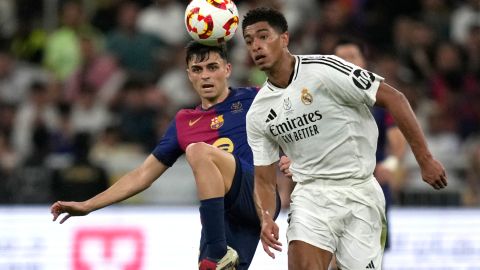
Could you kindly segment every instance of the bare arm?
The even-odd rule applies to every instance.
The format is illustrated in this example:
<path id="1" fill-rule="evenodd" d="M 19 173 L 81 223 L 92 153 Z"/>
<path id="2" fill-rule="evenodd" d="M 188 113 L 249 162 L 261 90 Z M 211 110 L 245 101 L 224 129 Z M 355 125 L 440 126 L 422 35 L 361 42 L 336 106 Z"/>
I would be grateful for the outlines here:
<path id="1" fill-rule="evenodd" d="M 274 252 L 270 251 L 270 247 L 278 251 L 281 251 L 281 243 L 278 241 L 279 237 L 279 226 L 274 222 L 273 217 L 276 207 L 276 163 L 266 166 L 255 166 L 255 203 L 261 223 L 261 239 L 264 251 L 273 258 L 275 258 Z"/>
<path id="2" fill-rule="evenodd" d="M 268 211 L 272 216 L 275 212 L 276 208 L 276 169 L 275 164 L 272 164 L 268 166 L 255 166 L 255 203 L 260 220 L 262 220 L 264 215 Z"/>
<path id="3" fill-rule="evenodd" d="M 381 83 L 376 96 L 376 105 L 384 107 L 390 112 L 411 148 L 414 155 L 422 171 L 422 179 L 436 189 L 444 188 L 447 184 L 447 179 L 444 167 L 438 161 L 434 159 L 429 149 L 423 132 L 407 99 L 402 93 L 385 83 Z"/>
<path id="4" fill-rule="evenodd" d="M 153 155 L 149 155 L 145 161 L 140 166 L 124 175 L 114 184 L 106 190 L 87 200 L 82 202 L 55 202 L 51 207 L 51 212 L 54 216 L 53 220 L 55 221 L 61 213 L 69 213 L 59 222 L 62 223 L 71 216 L 82 216 L 96 210 L 124 200 L 137 194 L 146 189 L 165 172 L 168 167 L 156 159 Z"/>

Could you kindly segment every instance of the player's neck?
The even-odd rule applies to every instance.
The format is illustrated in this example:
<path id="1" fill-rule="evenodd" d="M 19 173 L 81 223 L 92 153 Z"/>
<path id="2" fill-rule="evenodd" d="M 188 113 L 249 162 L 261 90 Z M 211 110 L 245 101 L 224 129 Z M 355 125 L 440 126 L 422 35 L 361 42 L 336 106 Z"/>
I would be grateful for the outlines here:
<path id="1" fill-rule="evenodd" d="M 286 52 L 271 69 L 267 73 L 269 83 L 277 87 L 281 88 L 285 88 L 290 84 L 291 80 L 291 76 L 294 72 L 295 58 L 290 52 Z"/>
<path id="2" fill-rule="evenodd" d="M 227 89 L 223 91 L 222 92 L 219 96 L 215 97 L 210 99 L 204 98 L 201 99 L 201 106 L 203 110 L 207 110 L 213 106 L 222 102 L 229 96 L 230 90 L 227 86 Z"/>

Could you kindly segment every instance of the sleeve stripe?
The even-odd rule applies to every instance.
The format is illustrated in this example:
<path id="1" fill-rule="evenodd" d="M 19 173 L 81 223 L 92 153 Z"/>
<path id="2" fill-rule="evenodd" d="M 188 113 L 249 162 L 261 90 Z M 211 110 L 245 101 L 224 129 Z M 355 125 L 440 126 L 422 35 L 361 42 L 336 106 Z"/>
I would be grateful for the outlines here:
<path id="1" fill-rule="evenodd" d="M 316 60 L 318 61 L 303 61 L 302 64 L 320 64 L 324 65 L 329 66 L 348 76 L 349 74 L 349 70 L 344 67 L 340 66 L 337 65 L 326 61 L 320 60 Z"/>
<path id="2" fill-rule="evenodd" d="M 354 68 L 350 66 L 344 63 L 343 63 L 337 59 L 330 57 L 324 57 L 324 59 L 330 62 L 335 63 L 346 68 L 348 71 L 352 71 L 353 69 Z"/>

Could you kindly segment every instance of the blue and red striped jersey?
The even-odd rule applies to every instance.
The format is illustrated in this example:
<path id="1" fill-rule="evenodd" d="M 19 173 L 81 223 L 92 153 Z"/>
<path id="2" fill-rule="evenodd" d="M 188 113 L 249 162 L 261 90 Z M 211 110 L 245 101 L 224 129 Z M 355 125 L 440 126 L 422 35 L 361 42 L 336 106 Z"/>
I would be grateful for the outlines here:
<path id="1" fill-rule="evenodd" d="M 178 112 L 172 121 L 163 137 L 152 152 L 155 157 L 164 164 L 168 166 L 172 166 L 178 158 L 184 153 L 187 146 L 192 143 L 203 142 L 213 145 L 234 155 L 242 162 L 244 166 L 249 166 L 253 171 L 253 159 L 252 152 L 247 142 L 246 129 L 246 114 L 259 89 L 252 87 L 243 87 L 241 88 L 230 88 L 230 92 L 228 96 L 224 101 L 213 106 L 207 110 L 202 109 L 200 105 L 193 109 L 183 109 Z"/>

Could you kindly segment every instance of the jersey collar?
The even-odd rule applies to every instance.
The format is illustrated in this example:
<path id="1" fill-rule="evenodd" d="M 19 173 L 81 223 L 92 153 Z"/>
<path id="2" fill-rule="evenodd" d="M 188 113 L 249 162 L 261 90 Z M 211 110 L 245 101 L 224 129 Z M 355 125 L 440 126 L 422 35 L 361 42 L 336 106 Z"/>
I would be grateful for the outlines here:
<path id="1" fill-rule="evenodd" d="M 298 75 L 299 70 L 300 62 L 299 56 L 295 55 L 294 54 L 295 62 L 294 69 L 289 79 L 289 83 L 288 83 L 287 87 L 284 88 L 278 87 L 269 82 L 267 78 L 266 85 L 270 91 L 274 91 L 283 90 L 287 88 L 293 81 L 295 81 Z"/>

